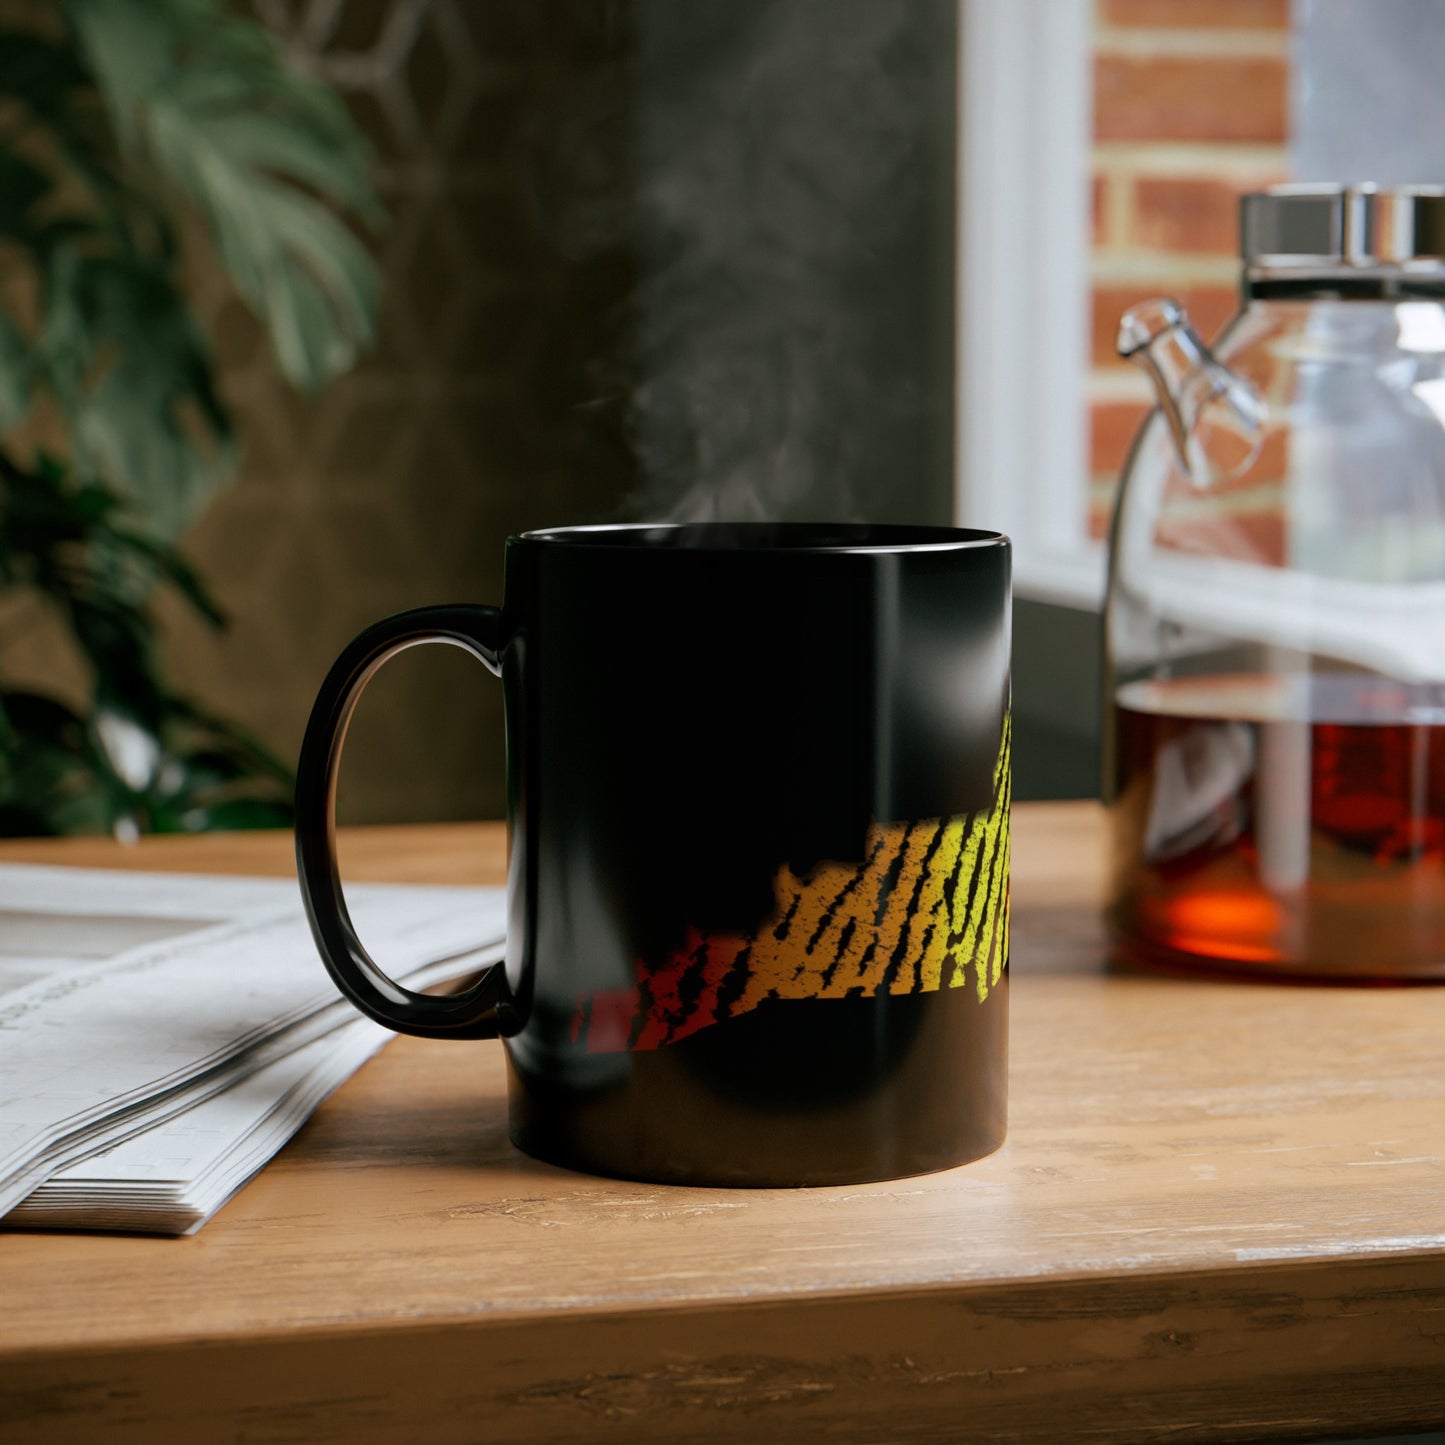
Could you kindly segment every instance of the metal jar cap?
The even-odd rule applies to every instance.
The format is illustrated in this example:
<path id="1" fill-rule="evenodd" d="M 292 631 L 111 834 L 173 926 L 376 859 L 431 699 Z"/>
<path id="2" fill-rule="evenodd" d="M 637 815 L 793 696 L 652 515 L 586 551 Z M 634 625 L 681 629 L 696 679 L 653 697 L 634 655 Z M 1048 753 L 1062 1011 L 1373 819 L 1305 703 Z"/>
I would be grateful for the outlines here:
<path id="1" fill-rule="evenodd" d="M 1445 188 L 1434 186 L 1381 187 L 1369 184 L 1350 185 L 1289 185 L 1243 196 L 1241 203 L 1241 255 L 1246 267 L 1321 269 L 1420 266 L 1431 270 L 1445 262 Z"/>

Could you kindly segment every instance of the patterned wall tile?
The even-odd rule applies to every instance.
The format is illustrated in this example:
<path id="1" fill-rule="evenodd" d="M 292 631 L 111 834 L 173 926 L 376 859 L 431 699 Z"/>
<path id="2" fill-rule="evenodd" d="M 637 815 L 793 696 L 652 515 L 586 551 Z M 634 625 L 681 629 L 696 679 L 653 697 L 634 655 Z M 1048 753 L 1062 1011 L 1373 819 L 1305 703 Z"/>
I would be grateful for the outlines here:
<path id="1" fill-rule="evenodd" d="M 389 223 L 375 241 L 384 274 L 382 332 L 374 355 L 318 398 L 297 397 L 278 381 L 256 328 L 213 272 L 196 268 L 201 308 L 219 341 L 226 389 L 247 443 L 240 477 L 196 525 L 188 546 L 233 619 L 219 642 L 173 608 L 167 618 L 179 680 L 253 726 L 283 753 L 293 758 L 314 690 L 335 652 L 368 621 L 402 607 L 449 600 L 500 601 L 502 541 L 517 529 L 614 515 L 631 482 L 616 425 L 592 408 L 596 384 L 587 367 L 626 274 L 604 256 L 578 264 L 565 235 L 565 219 L 541 206 L 532 184 L 538 155 L 576 88 L 607 86 L 624 61 L 626 36 L 618 26 L 592 25 L 596 4 L 564 6 L 587 20 L 565 46 L 537 22 L 531 0 L 255 0 L 254 9 L 300 64 L 338 86 L 372 140 Z M 393 821 L 502 814 L 500 702 L 493 680 L 446 648 L 401 657 L 372 687 L 351 734 L 341 800 L 343 821 Z"/>

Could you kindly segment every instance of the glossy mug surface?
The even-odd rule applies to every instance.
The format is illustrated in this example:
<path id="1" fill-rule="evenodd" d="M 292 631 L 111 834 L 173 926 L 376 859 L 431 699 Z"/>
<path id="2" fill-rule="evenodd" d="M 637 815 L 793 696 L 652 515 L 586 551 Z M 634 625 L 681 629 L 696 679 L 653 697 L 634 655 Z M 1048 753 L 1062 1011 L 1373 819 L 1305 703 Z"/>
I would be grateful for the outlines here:
<path id="1" fill-rule="evenodd" d="M 332 977 L 362 1011 L 400 1031 L 463 1038 L 501 1035 L 508 1058 L 511 1138 L 540 1159 L 605 1175 L 690 1184 L 811 1185 L 900 1177 L 960 1164 L 996 1149 L 1005 1132 L 1009 833 L 1009 542 L 996 534 L 946 528 L 709 524 L 558 529 L 508 541 L 504 605 L 427 608 L 378 623 L 346 649 L 321 687 L 298 770 L 298 861 L 313 932 Z M 505 693 L 509 812 L 509 932 L 506 961 L 454 999 L 409 994 L 378 971 L 349 924 L 336 873 L 331 809 L 341 734 L 364 680 L 393 652 L 428 639 L 461 644 L 500 674 Z"/>

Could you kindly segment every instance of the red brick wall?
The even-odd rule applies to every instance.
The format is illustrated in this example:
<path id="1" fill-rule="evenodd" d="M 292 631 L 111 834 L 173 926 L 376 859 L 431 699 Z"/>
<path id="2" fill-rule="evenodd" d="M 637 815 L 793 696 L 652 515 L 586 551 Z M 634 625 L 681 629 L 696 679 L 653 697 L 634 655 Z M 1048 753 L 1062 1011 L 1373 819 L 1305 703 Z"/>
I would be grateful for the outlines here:
<path id="1" fill-rule="evenodd" d="M 1096 0 L 1091 362 L 1088 385 L 1091 438 L 1090 531 L 1103 536 L 1119 471 L 1131 439 L 1150 402 L 1144 377 L 1114 355 L 1118 317 L 1133 302 L 1158 294 L 1173 294 L 1187 306 L 1200 332 L 1209 337 L 1235 311 L 1237 296 L 1237 200 L 1241 193 L 1285 180 L 1289 39 L 1289 0 Z"/>

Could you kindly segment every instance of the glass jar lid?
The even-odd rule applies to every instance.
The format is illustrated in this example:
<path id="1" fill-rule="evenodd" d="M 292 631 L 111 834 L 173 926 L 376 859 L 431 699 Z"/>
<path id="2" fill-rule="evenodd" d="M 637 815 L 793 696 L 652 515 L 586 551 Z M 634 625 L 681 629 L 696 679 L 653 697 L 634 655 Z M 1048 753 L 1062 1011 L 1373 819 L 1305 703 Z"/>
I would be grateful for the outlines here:
<path id="1" fill-rule="evenodd" d="M 1420 185 L 1385 187 L 1369 184 L 1344 185 L 1284 185 L 1244 196 L 1241 202 L 1241 256 L 1247 268 L 1254 270 L 1420 269 L 1433 271 L 1445 265 L 1445 187 Z"/>

